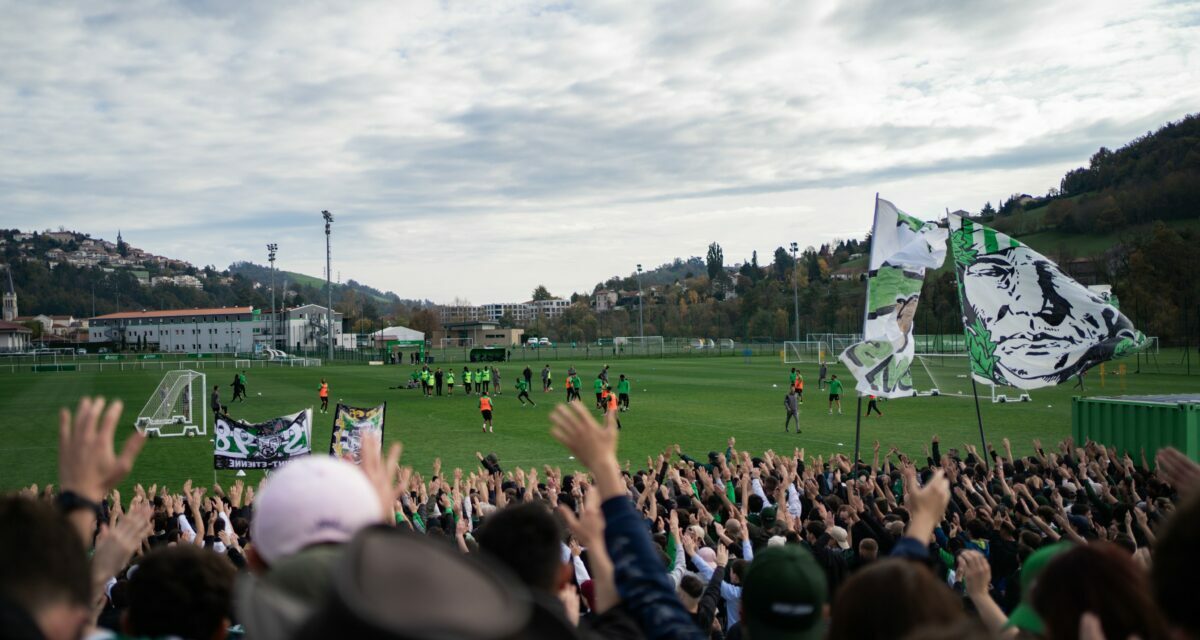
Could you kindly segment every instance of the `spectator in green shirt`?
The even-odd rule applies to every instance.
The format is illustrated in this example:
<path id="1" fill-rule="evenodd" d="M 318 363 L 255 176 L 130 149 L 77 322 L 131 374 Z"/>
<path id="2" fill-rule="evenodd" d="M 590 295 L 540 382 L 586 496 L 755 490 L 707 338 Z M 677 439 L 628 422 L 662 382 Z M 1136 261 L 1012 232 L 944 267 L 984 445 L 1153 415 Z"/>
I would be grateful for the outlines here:
<path id="1" fill-rule="evenodd" d="M 603 378 L 598 376 L 593 383 L 596 400 L 596 409 L 602 409 L 602 397 L 604 385 L 605 383 Z"/>
<path id="2" fill-rule="evenodd" d="M 835 374 L 831 376 L 829 384 L 829 414 L 832 415 L 835 402 L 837 406 L 838 414 L 842 415 L 842 409 L 840 400 L 840 396 L 842 392 L 842 384 Z"/>

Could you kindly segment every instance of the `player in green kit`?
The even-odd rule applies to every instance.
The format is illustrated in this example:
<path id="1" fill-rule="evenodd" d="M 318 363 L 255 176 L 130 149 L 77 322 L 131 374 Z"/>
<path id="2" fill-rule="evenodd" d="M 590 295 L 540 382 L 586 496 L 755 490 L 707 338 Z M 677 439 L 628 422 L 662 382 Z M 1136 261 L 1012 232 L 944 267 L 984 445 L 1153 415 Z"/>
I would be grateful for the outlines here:
<path id="1" fill-rule="evenodd" d="M 453 369 L 448 369 L 446 373 L 446 380 L 448 391 L 448 395 L 452 397 L 455 383 L 454 373 Z"/>
<path id="2" fill-rule="evenodd" d="M 598 376 L 593 384 L 596 398 L 596 409 L 602 409 L 603 394 L 605 383 L 603 378 Z"/>
<path id="3" fill-rule="evenodd" d="M 528 392 L 529 386 L 527 381 L 523 378 L 517 378 L 516 388 L 518 391 L 517 399 L 520 400 L 522 406 L 526 406 L 526 400 L 528 400 L 529 404 L 533 406 L 536 406 Z"/>
<path id="4" fill-rule="evenodd" d="M 629 411 L 629 402 L 630 380 L 626 378 L 624 374 L 620 374 L 617 387 L 619 411 Z"/>
<path id="5" fill-rule="evenodd" d="M 580 378 L 577 373 L 571 375 L 572 387 L 574 394 L 574 399 L 581 402 L 581 396 L 580 391 L 582 383 Z"/>
<path id="6" fill-rule="evenodd" d="M 482 391 L 485 395 L 490 392 L 491 373 L 491 366 L 485 366 L 482 370 L 481 375 L 482 373 L 483 387 Z"/>
<path id="7" fill-rule="evenodd" d="M 472 384 L 472 372 L 468 368 L 464 367 L 463 373 L 464 387 L 466 395 L 470 395 L 473 393 Z"/>
<path id="8" fill-rule="evenodd" d="M 482 395 L 485 393 L 483 383 L 483 373 L 482 369 L 477 368 L 473 376 L 475 383 L 476 395 Z"/>
<path id="9" fill-rule="evenodd" d="M 842 409 L 840 400 L 840 396 L 842 392 L 842 382 L 837 378 L 836 374 L 833 374 L 829 382 L 829 414 L 833 415 L 833 407 L 836 402 L 839 416 L 842 414 Z"/>

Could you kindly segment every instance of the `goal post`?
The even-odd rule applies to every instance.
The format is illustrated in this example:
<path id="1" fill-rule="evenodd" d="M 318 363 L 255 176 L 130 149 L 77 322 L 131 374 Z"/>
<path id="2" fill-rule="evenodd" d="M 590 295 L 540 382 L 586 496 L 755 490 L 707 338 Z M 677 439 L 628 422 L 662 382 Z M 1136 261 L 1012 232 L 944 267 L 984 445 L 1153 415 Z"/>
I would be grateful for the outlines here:
<path id="1" fill-rule="evenodd" d="M 1032 398 L 1028 392 L 1016 388 L 986 384 L 973 388 L 971 384 L 969 355 L 964 353 L 921 353 L 915 355 L 912 371 L 915 395 L 924 397 L 933 396 L 972 397 L 977 389 L 982 396 L 985 390 L 993 404 L 1000 404 L 1022 402 L 1030 402 Z"/>
<path id="2" fill-rule="evenodd" d="M 822 341 L 788 341 L 784 343 L 783 358 L 783 364 L 825 363 L 831 360 L 833 356 L 830 352 L 829 345 Z"/>
<path id="3" fill-rule="evenodd" d="M 613 345 L 623 353 L 635 354 L 649 354 L 662 355 L 664 351 L 664 346 L 665 342 L 663 336 L 619 336 L 613 338 Z"/>
<path id="4" fill-rule="evenodd" d="M 192 370 L 173 370 L 166 373 L 138 415 L 134 425 L 139 431 L 151 436 L 168 437 L 206 435 L 208 418 L 205 405 L 206 377 L 204 373 Z"/>

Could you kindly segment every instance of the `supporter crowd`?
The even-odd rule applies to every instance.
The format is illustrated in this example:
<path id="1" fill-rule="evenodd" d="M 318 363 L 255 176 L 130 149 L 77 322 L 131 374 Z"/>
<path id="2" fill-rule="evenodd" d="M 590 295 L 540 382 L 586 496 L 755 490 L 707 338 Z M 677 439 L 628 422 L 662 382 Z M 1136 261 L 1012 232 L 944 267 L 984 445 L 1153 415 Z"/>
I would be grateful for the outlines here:
<path id="1" fill-rule="evenodd" d="M 122 404 L 86 398 L 61 416 L 58 484 L 0 498 L 0 636 L 7 638 L 151 637 L 208 638 L 526 638 L 867 639 L 1016 638 L 1142 640 L 1200 638 L 1200 610 L 1194 576 L 1200 568 L 1200 467 L 1172 448 L 1136 459 L 1099 444 L 1064 441 L 1017 458 L 1006 439 L 998 449 L 951 448 L 934 437 L 920 454 L 879 446 L 861 461 L 804 450 L 741 452 L 731 437 L 722 450 L 693 453 L 671 446 L 636 470 L 618 464 L 616 425 L 598 423 L 580 402 L 558 407 L 552 414 L 551 433 L 588 472 L 568 474 L 557 468 L 508 468 L 502 459 L 479 452 L 479 468 L 443 470 L 437 461 L 428 475 L 401 464 L 398 444 L 383 452 L 378 440 L 364 439 L 361 465 L 316 455 L 290 463 L 257 486 L 136 486 L 131 496 L 115 490 L 132 470 L 144 439 L 136 434 L 113 450 Z"/>

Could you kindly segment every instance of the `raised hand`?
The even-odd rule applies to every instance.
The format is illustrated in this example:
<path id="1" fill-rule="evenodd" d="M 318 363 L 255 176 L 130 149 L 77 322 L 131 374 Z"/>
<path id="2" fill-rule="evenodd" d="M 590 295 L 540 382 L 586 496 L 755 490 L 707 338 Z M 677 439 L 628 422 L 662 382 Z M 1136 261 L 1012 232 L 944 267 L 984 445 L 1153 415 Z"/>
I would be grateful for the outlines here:
<path id="1" fill-rule="evenodd" d="M 1155 457 L 1158 466 L 1157 473 L 1164 481 L 1172 486 L 1182 495 L 1190 495 L 1200 488 L 1200 466 L 1176 449 L 1171 446 L 1158 451 Z"/>
<path id="2" fill-rule="evenodd" d="M 600 507 L 600 498 L 597 491 L 589 491 L 585 497 L 578 516 L 570 510 L 562 506 L 558 507 L 558 511 L 562 516 L 569 530 L 576 540 L 583 546 L 590 549 L 604 543 L 605 520 Z"/>
<path id="3" fill-rule="evenodd" d="M 609 413 L 602 427 L 580 402 L 557 406 L 550 416 L 553 424 L 551 435 L 575 455 L 578 460 L 596 476 L 597 487 L 605 498 L 624 495 L 625 491 L 616 457 L 618 439 L 615 413 Z"/>
<path id="4" fill-rule="evenodd" d="M 399 471 L 399 462 L 403 449 L 401 443 L 393 443 L 389 449 L 386 461 L 382 458 L 382 446 L 380 434 L 370 433 L 362 438 L 360 457 L 361 461 L 360 468 L 375 489 L 380 506 L 381 520 L 392 524 L 395 518 L 394 505 L 403 489 L 395 484 L 394 479 Z M 440 459 L 435 464 L 435 469 L 440 470 Z"/>
<path id="5" fill-rule="evenodd" d="M 958 556 L 958 567 L 963 577 L 967 594 L 974 599 L 987 595 L 991 579 L 991 569 L 988 561 L 979 551 L 965 550 Z"/>
<path id="6" fill-rule="evenodd" d="M 146 538 L 153 532 L 152 508 L 146 501 L 130 507 L 129 512 L 114 526 L 110 528 L 102 524 L 92 559 L 91 569 L 93 584 L 101 587 L 121 570 Z"/>
<path id="7" fill-rule="evenodd" d="M 60 409 L 59 442 L 59 483 L 63 491 L 70 491 L 97 504 L 129 473 L 145 441 L 144 434 L 135 432 L 126 439 L 120 455 L 114 453 L 115 432 L 123 410 L 123 404 L 119 399 L 106 407 L 105 399 L 83 397 L 74 415 L 66 408 Z"/>

